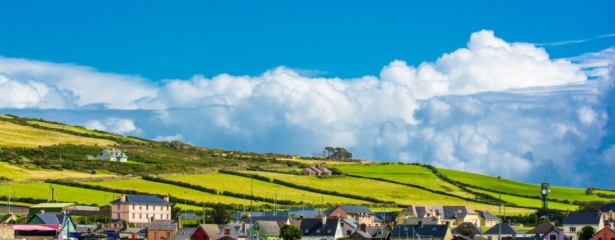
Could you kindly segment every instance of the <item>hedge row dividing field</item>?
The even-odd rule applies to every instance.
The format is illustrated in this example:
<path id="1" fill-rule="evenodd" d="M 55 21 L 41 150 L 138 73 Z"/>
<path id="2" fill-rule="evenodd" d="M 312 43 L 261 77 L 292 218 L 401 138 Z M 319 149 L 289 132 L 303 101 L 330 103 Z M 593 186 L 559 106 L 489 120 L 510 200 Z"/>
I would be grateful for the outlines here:
<path id="1" fill-rule="evenodd" d="M 487 189 L 497 193 L 498 189 L 498 181 L 497 177 L 483 175 L 442 168 L 437 168 L 440 172 L 452 180 L 471 185 Z M 551 186 L 551 192 L 548 196 L 552 199 L 567 200 L 571 202 L 571 203 L 576 200 L 581 201 L 608 201 L 608 199 L 602 198 L 595 195 L 585 195 L 585 189 L 581 188 L 572 188 L 555 186 Z M 537 184 L 532 184 L 505 179 L 501 178 L 501 191 L 505 193 L 512 193 L 522 195 L 537 197 L 540 195 L 540 186 Z"/>
<path id="2" fill-rule="evenodd" d="M 338 204 L 368 204 L 368 202 L 354 199 L 329 195 L 323 195 L 308 191 L 292 188 L 269 182 L 254 179 L 252 182 L 252 189 L 255 196 L 273 199 L 276 194 L 278 200 L 290 200 L 299 203 L 305 199 L 305 203 L 315 203 L 320 204 L 323 196 L 325 203 Z M 203 187 L 216 189 L 219 192 L 226 191 L 250 195 L 251 185 L 249 178 L 227 174 L 217 173 L 209 174 L 182 175 L 165 178 L 170 180 L 190 183 L 198 185 Z"/>
<path id="3" fill-rule="evenodd" d="M 272 179 L 277 179 L 301 186 L 307 186 L 315 188 L 347 194 L 362 195 L 377 198 L 386 201 L 390 201 L 404 205 L 466 205 L 476 210 L 482 210 L 497 211 L 497 206 L 466 201 L 455 197 L 446 197 L 427 191 L 398 184 L 367 179 L 348 177 L 324 178 L 319 178 L 311 176 L 302 176 L 285 174 L 268 172 L 240 171 L 244 174 L 255 174 Z M 510 208 L 510 213 L 520 214 L 533 212 L 535 210 L 520 208 Z"/>
<path id="4" fill-rule="evenodd" d="M 538 207 L 542 206 L 542 201 L 538 199 L 534 199 L 515 196 L 504 194 L 502 194 L 501 197 L 503 201 L 514 203 L 519 206 L 532 207 Z M 560 203 L 556 202 L 549 202 L 547 206 L 551 209 L 566 210 L 575 211 L 578 207 L 577 205 Z M 498 199 L 498 193 L 495 193 L 483 190 L 473 188 L 469 188 L 470 190 L 481 193 L 490 195 Z"/>

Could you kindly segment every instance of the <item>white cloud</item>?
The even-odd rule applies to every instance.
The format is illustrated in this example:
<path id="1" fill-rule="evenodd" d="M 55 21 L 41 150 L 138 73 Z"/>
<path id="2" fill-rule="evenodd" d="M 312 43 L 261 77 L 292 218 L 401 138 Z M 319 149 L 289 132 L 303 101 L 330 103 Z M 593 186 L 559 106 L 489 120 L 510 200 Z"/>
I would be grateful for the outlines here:
<path id="1" fill-rule="evenodd" d="M 122 134 L 132 133 L 140 130 L 134 125 L 134 121 L 130 119 L 109 118 L 100 121 L 96 120 L 88 121 L 85 125 L 86 128 L 99 130 Z"/>
<path id="2" fill-rule="evenodd" d="M 0 108 L 52 108 L 81 110 L 84 106 L 101 104 L 111 109 L 128 109 L 151 110 L 151 114 L 137 118 L 131 116 L 129 111 L 100 110 L 109 116 L 84 120 L 86 127 L 120 133 L 140 134 L 144 137 L 160 140 L 185 140 L 201 146 L 264 152 L 272 151 L 295 154 L 307 154 L 328 145 L 347 147 L 356 157 L 392 161 L 417 161 L 441 166 L 526 180 L 532 178 L 539 167 L 553 165 L 561 176 L 577 176 L 566 179 L 584 179 L 582 170 L 576 167 L 589 149 L 601 148 L 603 138 L 611 133 L 605 129 L 612 113 L 609 109 L 606 89 L 611 87 L 608 66 L 615 61 L 613 49 L 569 59 L 551 59 L 545 50 L 528 43 L 510 43 L 494 36 L 493 32 L 485 30 L 472 34 L 466 47 L 443 55 L 434 62 L 424 62 L 417 66 L 409 66 L 404 61 L 396 60 L 383 67 L 379 75 L 348 79 L 316 77 L 283 66 L 270 70 L 259 76 L 233 76 L 223 73 L 210 79 L 197 74 L 188 80 L 166 79 L 157 87 L 141 77 L 97 72 L 92 68 L 68 64 L 59 64 L 21 59 L 0 58 L 0 92 L 9 94 L 0 97 Z M 141 120 L 138 129 L 133 119 Z M 587 76 L 597 79 L 588 81 Z"/>

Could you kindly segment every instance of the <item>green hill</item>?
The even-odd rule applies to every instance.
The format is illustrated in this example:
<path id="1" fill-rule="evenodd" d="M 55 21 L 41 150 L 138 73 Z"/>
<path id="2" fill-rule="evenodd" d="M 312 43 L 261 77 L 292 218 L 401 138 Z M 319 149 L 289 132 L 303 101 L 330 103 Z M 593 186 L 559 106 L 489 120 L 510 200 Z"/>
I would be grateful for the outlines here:
<path id="1" fill-rule="evenodd" d="M 361 204 L 398 209 L 410 205 L 466 205 L 476 210 L 498 211 L 498 178 L 418 164 L 394 164 L 358 161 L 343 162 L 327 161 L 328 167 L 347 176 L 323 178 L 295 175 L 304 166 L 323 162 L 319 159 L 295 159 L 288 155 L 270 153 L 264 154 L 203 148 L 186 144 L 178 141 L 162 142 L 121 135 L 48 121 L 0 114 L 0 135 L 9 137 L 0 138 L 0 180 L 10 184 L 19 201 L 31 203 L 47 199 L 49 192 L 49 185 L 40 181 L 53 178 L 60 200 L 85 204 L 106 205 L 115 195 L 123 193 L 138 193 L 162 195 L 170 194 L 173 200 L 184 208 L 199 209 L 203 204 L 218 203 L 241 205 L 249 202 L 251 191 L 263 207 L 271 207 L 275 195 L 279 205 L 296 206 L 303 203 L 318 205 L 323 200 L 328 206 L 338 204 Z M 522 214 L 534 212 L 540 206 L 539 185 L 501 179 L 502 199 L 506 206 L 506 214 Z M 552 186 L 549 206 L 553 209 L 574 211 L 582 201 L 609 201 L 609 198 L 585 194 L 585 189 Z M 129 163 L 121 163 L 86 159 L 86 155 L 96 155 L 101 149 L 113 147 L 125 151 L 129 157 Z M 0 190 L 0 200 L 6 200 L 7 188 L 5 184 Z M 237 172 L 217 173 L 220 168 Z M 245 169 L 274 169 L 265 171 L 249 171 Z M 612 194 L 598 189 L 595 193 Z M 35 180 L 39 183 L 21 183 Z M 255 176 L 251 182 L 247 175 Z M 279 173 L 271 172 L 280 169 Z M 185 201 L 188 205 L 179 204 Z"/>

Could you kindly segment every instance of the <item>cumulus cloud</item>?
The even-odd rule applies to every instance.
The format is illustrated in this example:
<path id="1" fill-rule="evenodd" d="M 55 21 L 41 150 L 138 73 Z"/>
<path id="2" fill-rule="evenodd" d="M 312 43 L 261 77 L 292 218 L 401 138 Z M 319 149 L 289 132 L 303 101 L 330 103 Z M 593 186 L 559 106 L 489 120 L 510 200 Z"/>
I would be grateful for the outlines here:
<path id="1" fill-rule="evenodd" d="M 139 130 L 134 124 L 133 120 L 129 119 L 112 118 L 108 118 L 102 121 L 94 120 L 88 121 L 85 125 L 86 128 L 99 130 L 122 134 L 134 133 L 134 132 Z"/>
<path id="2" fill-rule="evenodd" d="M 136 111 L 100 110 L 109 113 L 108 118 L 68 120 L 86 122 L 86 127 L 160 140 L 181 140 L 208 147 L 265 152 L 277 152 L 306 155 L 325 146 L 342 146 L 352 151 L 354 156 L 363 159 L 429 163 L 439 166 L 508 177 L 521 180 L 535 180 L 537 168 L 550 167 L 563 183 L 580 185 L 592 179 L 579 163 L 590 159 L 594 162 L 614 162 L 607 157 L 614 142 L 609 139 L 615 132 L 610 130 L 614 107 L 606 103 L 612 87 L 610 66 L 615 56 L 613 49 L 566 59 L 551 59 L 544 49 L 528 43 L 509 43 L 495 36 L 492 31 L 483 30 L 472 34 L 465 48 L 444 54 L 433 62 L 424 62 L 417 66 L 410 66 L 402 60 L 395 60 L 382 68 L 379 76 L 365 76 L 351 79 L 327 78 L 281 66 L 270 70 L 259 76 L 236 76 L 221 74 L 212 78 L 196 75 L 189 79 L 167 79 L 155 87 L 146 79 L 135 76 L 101 73 L 89 67 L 0 57 L 0 90 L 10 96 L 0 98 L 0 108 L 57 108 L 76 113 L 91 105 L 101 105 L 109 109 L 140 109 Z M 131 94 L 117 93 L 116 89 L 131 89 Z"/>

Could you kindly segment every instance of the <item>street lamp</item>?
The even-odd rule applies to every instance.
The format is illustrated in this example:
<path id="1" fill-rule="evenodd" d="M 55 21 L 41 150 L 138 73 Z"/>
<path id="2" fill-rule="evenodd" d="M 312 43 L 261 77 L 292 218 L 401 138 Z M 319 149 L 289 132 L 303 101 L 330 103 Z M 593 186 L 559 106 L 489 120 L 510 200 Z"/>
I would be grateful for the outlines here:
<path id="1" fill-rule="evenodd" d="M 302 194 L 303 198 L 302 203 L 302 216 L 305 217 L 305 210 L 304 212 L 305 208 L 305 194 Z"/>
<path id="2" fill-rule="evenodd" d="M 501 212 L 501 204 L 502 206 L 501 199 L 501 178 L 502 177 L 498 176 L 498 187 L 499 201 L 499 205 L 498 203 L 499 209 L 500 221 L 498 231 L 498 240 L 501 240 L 501 227 L 503 222 Z"/>

